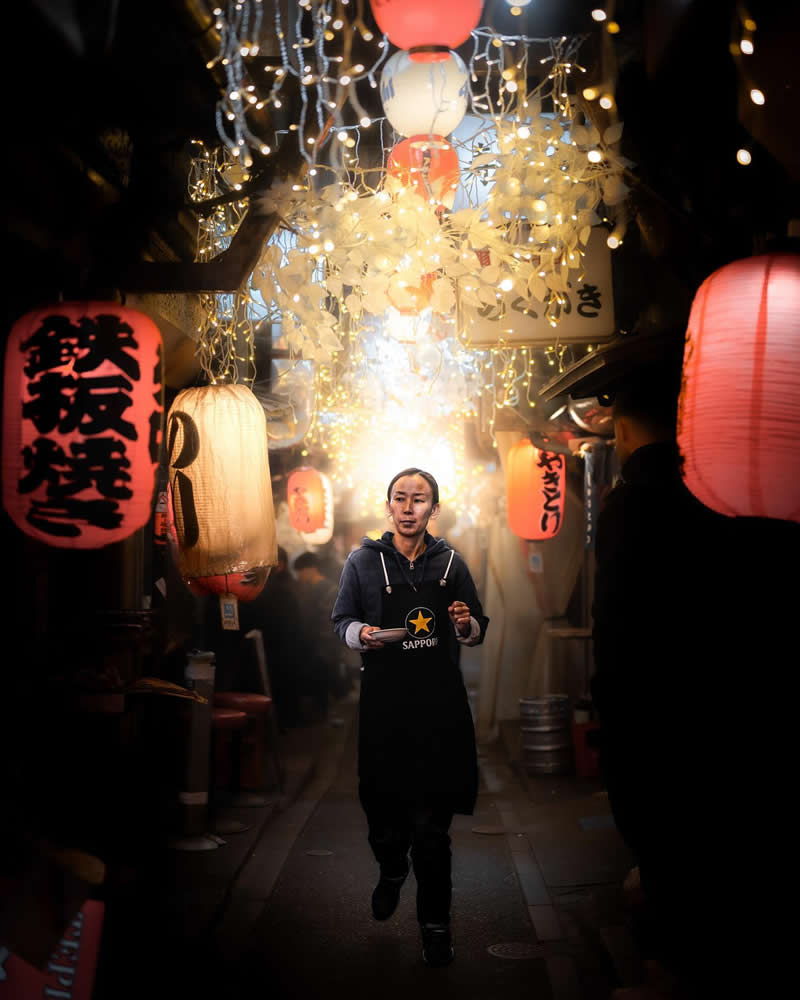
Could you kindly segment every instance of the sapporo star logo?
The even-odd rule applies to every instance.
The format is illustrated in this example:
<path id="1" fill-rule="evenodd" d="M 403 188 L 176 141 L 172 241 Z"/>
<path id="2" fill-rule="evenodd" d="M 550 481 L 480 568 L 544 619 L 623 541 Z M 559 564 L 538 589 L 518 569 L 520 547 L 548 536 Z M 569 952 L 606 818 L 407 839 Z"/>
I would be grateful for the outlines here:
<path id="1" fill-rule="evenodd" d="M 435 628 L 435 617 L 432 611 L 427 608 L 418 607 L 412 610 L 409 614 L 406 620 L 406 626 L 409 633 L 415 635 L 431 635 Z M 414 632 L 411 633 L 411 626 L 414 626 Z"/>

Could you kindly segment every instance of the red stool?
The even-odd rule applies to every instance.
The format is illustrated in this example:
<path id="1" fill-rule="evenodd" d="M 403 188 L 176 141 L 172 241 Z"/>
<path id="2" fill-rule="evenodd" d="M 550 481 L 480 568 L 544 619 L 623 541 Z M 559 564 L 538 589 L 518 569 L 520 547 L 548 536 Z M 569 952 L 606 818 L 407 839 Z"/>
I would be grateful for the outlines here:
<path id="1" fill-rule="evenodd" d="M 243 711 L 230 708 L 213 707 L 211 717 L 213 766 L 211 768 L 211 791 L 215 788 L 230 786 L 232 781 L 233 763 L 233 732 L 240 732 L 247 727 L 247 714 Z"/>
<path id="2" fill-rule="evenodd" d="M 211 726 L 212 734 L 209 787 L 210 811 L 213 815 L 216 811 L 216 789 L 225 785 L 232 785 L 237 771 L 238 739 L 247 726 L 248 717 L 245 712 L 231 708 L 213 707 L 211 714 Z M 234 819 L 213 816 L 212 827 L 216 834 L 228 834 L 244 832 L 252 826 Z"/>
<path id="3" fill-rule="evenodd" d="M 581 723 L 572 722 L 573 740 L 575 755 L 576 774 L 580 777 L 594 778 L 600 776 L 599 759 L 599 750 L 597 739 L 599 735 L 600 724 L 597 720 Z"/>
<path id="4" fill-rule="evenodd" d="M 277 728 L 275 722 L 273 701 L 271 697 L 254 693 L 240 692 L 217 692 L 214 696 L 214 707 L 230 709 L 245 713 L 247 717 L 247 728 L 238 734 L 238 744 L 237 771 L 233 804 L 261 806 L 267 801 L 263 795 L 252 793 L 253 789 L 264 789 L 267 784 L 267 756 L 271 755 L 278 789 L 282 795 L 284 788 L 284 774 L 279 752 Z M 245 789 L 251 790 L 248 794 Z"/>

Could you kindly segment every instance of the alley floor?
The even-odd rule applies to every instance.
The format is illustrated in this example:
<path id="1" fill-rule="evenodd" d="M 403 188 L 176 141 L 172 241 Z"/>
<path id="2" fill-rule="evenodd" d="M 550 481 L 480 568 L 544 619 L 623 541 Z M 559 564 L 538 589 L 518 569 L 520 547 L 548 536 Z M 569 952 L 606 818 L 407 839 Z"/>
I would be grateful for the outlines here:
<path id="1" fill-rule="evenodd" d="M 268 997 L 275 1000 L 378 995 L 386 1000 L 457 995 L 467 1000 L 605 1000 L 616 986 L 635 983 L 640 973 L 621 885 L 632 862 L 611 821 L 607 799 L 598 780 L 572 777 L 529 777 L 516 759 L 517 726 L 505 724 L 496 743 L 479 748 L 481 783 L 475 815 L 456 817 L 453 824 L 453 929 L 456 959 L 448 968 L 430 969 L 423 964 L 414 907 L 415 881 L 410 874 L 394 917 L 382 924 L 371 918 L 370 897 L 378 872 L 366 841 L 366 823 L 357 798 L 356 758 L 357 704 L 355 697 L 336 706 L 336 725 L 320 724 L 297 731 L 288 750 L 289 782 L 285 796 L 257 809 L 228 810 L 251 824 L 249 832 L 225 836 L 219 850 L 187 854 L 166 848 L 145 874 L 109 891 L 107 925 L 94 1000 L 123 1000 L 161 996 L 225 998 Z"/>

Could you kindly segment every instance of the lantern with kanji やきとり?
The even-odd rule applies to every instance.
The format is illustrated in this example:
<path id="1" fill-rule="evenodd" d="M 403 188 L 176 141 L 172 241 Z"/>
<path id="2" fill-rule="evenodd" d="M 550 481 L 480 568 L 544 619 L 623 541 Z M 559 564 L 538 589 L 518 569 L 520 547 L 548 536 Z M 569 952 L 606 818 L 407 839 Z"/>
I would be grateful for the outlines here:
<path id="1" fill-rule="evenodd" d="M 256 598 L 266 581 L 271 566 L 277 563 L 277 541 L 268 454 L 266 419 L 263 408 L 247 386 L 239 384 L 217 384 L 184 390 L 175 397 L 167 421 L 170 515 L 174 533 L 176 562 L 182 577 L 194 592 L 232 594 L 242 601 Z"/>
<path id="2" fill-rule="evenodd" d="M 456 129 L 463 119 L 467 109 L 468 93 L 468 73 L 464 62 L 455 51 L 419 52 L 398 51 L 388 59 L 381 72 L 380 95 L 385 113 L 394 130 L 405 137 L 434 136 L 447 136 Z"/>
<path id="3" fill-rule="evenodd" d="M 409 0 L 370 0 L 376 23 L 381 30 L 397 48 L 406 49 L 422 46 L 442 46 L 453 49 L 464 43 L 480 21 L 483 0 Z"/>
<path id="4" fill-rule="evenodd" d="M 287 485 L 287 500 L 291 525 L 303 535 L 304 541 L 316 545 L 326 544 L 332 538 L 334 509 L 332 486 L 329 477 L 311 467 L 305 466 L 294 470 L 289 475 Z"/>
<path id="5" fill-rule="evenodd" d="M 386 190 L 390 193 L 404 189 L 410 189 L 436 208 L 437 213 L 444 208 L 452 209 L 454 203 L 460 175 L 458 155 L 453 147 L 442 137 L 421 135 L 408 138 L 395 145 L 389 153 L 386 169 Z"/>
<path id="6" fill-rule="evenodd" d="M 61 303 L 31 311 L 14 324 L 6 344 L 3 409 L 3 504 L 16 525 L 25 533 L 54 547 L 94 549 L 126 539 L 150 520 L 157 470 L 163 419 L 162 342 L 158 328 L 147 315 L 111 302 Z"/>
<path id="7" fill-rule="evenodd" d="M 529 440 L 520 440 L 509 450 L 506 466 L 507 516 L 510 530 L 521 538 L 531 540 L 542 540 L 554 537 L 560 529 L 563 518 L 566 482 L 565 455 L 538 450 Z"/>
<path id="8" fill-rule="evenodd" d="M 682 460 L 682 474 L 687 487 L 705 505 L 724 515 L 800 520 L 800 477 L 794 474 L 800 437 L 800 255 L 770 254 L 732 262 L 711 274 L 698 289 L 691 309 L 685 345 L 677 434 Z"/>

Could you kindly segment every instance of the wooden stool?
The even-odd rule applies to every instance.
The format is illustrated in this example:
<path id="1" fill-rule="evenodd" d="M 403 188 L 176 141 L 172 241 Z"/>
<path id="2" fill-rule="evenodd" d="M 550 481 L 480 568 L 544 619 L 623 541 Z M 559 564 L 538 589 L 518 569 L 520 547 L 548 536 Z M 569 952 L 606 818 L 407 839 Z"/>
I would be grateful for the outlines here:
<path id="1" fill-rule="evenodd" d="M 239 754 L 234 762 L 237 766 L 237 772 L 232 783 L 232 804 L 242 806 L 264 806 L 268 800 L 263 794 L 251 790 L 265 788 L 267 783 L 266 758 L 271 755 L 278 789 L 282 795 L 284 788 L 284 774 L 279 752 L 277 727 L 275 723 L 273 699 L 269 696 L 245 692 L 217 692 L 214 696 L 214 707 L 230 709 L 245 713 L 247 717 L 247 726 L 244 732 L 238 731 L 233 735 L 238 741 Z"/>

